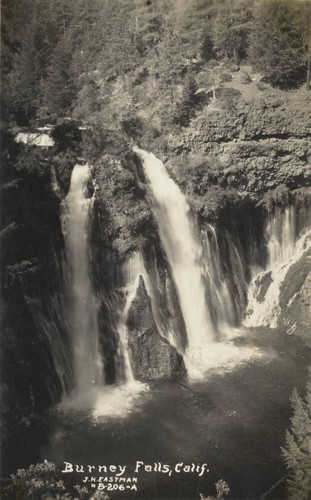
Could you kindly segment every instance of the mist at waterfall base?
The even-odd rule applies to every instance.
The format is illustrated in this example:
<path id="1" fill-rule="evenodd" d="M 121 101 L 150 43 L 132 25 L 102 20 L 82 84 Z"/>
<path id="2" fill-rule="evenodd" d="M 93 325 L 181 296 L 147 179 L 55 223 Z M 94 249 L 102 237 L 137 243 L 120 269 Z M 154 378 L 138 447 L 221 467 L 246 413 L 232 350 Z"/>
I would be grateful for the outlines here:
<path id="1" fill-rule="evenodd" d="M 129 300 L 120 319 L 120 341 L 125 367 L 127 385 L 113 388 L 105 386 L 102 357 L 100 353 L 97 322 L 98 302 L 92 288 L 89 265 L 89 233 L 92 203 L 92 198 L 87 196 L 87 184 L 90 179 L 90 173 L 88 165 L 76 165 L 72 173 L 69 193 L 63 202 L 61 219 L 65 245 L 65 255 L 63 261 L 65 281 L 64 314 L 73 347 L 72 360 L 74 376 L 74 388 L 69 394 L 65 394 L 60 406 L 65 409 L 89 407 L 94 407 L 94 416 L 102 413 L 109 415 L 117 413 L 124 414 L 131 408 L 136 394 L 145 389 L 144 385 L 134 381 L 127 350 L 125 346 L 127 341 L 125 328 L 126 312 L 130 305 Z M 134 289 L 129 299 L 133 299 Z"/>
<path id="2" fill-rule="evenodd" d="M 120 307 L 118 324 L 119 346 L 117 356 L 123 372 L 115 385 L 105 385 L 103 365 L 96 319 L 98 304 L 90 276 L 88 246 L 92 199 L 86 192 L 90 174 L 87 166 L 76 166 L 72 175 L 70 191 L 63 203 L 62 224 L 66 247 L 63 264 L 66 281 L 64 311 L 73 346 L 71 362 L 75 383 L 58 407 L 46 413 L 32 426 L 21 436 L 15 434 L 8 465 L 9 472 L 44 459 L 53 461 L 61 471 L 64 461 L 76 464 L 106 465 L 111 464 L 127 465 L 128 475 L 133 477 L 136 460 L 146 464 L 207 463 L 210 472 L 201 477 L 196 474 L 182 473 L 171 476 L 141 472 L 138 476 L 138 490 L 136 494 L 118 491 L 111 496 L 115 498 L 160 499 L 198 499 L 200 493 L 214 494 L 213 483 L 222 478 L 229 484 L 233 499 L 240 500 L 258 498 L 287 472 L 279 452 L 291 418 L 290 395 L 294 387 L 304 394 L 311 353 L 301 339 L 276 328 L 280 312 L 278 304 L 282 281 L 287 271 L 310 246 L 310 234 L 299 220 L 304 218 L 301 208 L 277 209 L 266 218 L 265 235 L 268 256 L 265 269 L 253 264 L 249 287 L 245 276 L 239 249 L 230 234 L 225 234 L 230 262 L 237 276 L 228 277 L 223 271 L 217 233 L 209 224 L 199 231 L 184 196 L 168 175 L 163 164 L 152 155 L 136 148 L 136 152 L 141 157 L 146 178 L 148 199 L 158 226 L 162 249 L 166 255 L 188 336 L 187 347 L 183 349 L 172 319 L 165 317 L 160 309 L 161 286 L 159 273 L 151 274 L 142 252 L 134 252 L 123 265 L 124 300 Z M 134 380 L 128 343 L 127 316 L 139 282 L 139 276 L 143 277 L 158 331 L 182 354 L 190 377 L 189 382 L 157 380 L 143 384 Z M 245 290 L 249 293 L 245 324 L 241 326 Z M 72 478 L 59 477 L 81 485 L 81 475 L 75 474 Z M 267 275 L 270 281 L 263 294 L 262 285 Z"/>
<path id="3" fill-rule="evenodd" d="M 211 317 L 206 297 L 206 290 L 203 278 L 203 250 L 201 241 L 195 234 L 189 206 L 179 188 L 169 176 L 162 162 L 151 153 L 135 148 L 136 153 L 141 157 L 144 169 L 149 185 L 149 201 L 158 225 L 160 239 L 171 268 L 179 302 L 187 333 L 188 346 L 184 355 L 184 360 L 188 374 L 192 378 L 200 378 L 204 370 L 212 366 L 215 361 L 219 364 L 219 355 L 223 356 L 227 350 L 225 343 L 218 349 L 216 333 Z M 169 340 L 173 342 L 178 351 L 178 342 L 172 334 Z"/>

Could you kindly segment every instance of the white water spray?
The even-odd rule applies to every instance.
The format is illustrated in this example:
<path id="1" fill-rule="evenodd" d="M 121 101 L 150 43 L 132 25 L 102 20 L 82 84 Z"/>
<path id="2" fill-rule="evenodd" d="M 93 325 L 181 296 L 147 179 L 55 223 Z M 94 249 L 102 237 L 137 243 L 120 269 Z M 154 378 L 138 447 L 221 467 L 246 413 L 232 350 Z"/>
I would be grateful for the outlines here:
<path id="1" fill-rule="evenodd" d="M 188 357 L 192 357 L 194 352 L 198 351 L 214 342 L 214 329 L 205 298 L 205 288 L 203 279 L 202 256 L 202 248 L 201 243 L 195 236 L 190 218 L 190 209 L 183 194 L 179 188 L 169 176 L 162 162 L 153 155 L 137 148 L 133 150 L 138 153 L 142 160 L 146 176 L 149 182 L 150 190 L 150 202 L 158 224 L 161 241 L 170 264 L 188 336 L 188 346 L 187 353 Z"/>
<path id="2" fill-rule="evenodd" d="M 120 340 L 119 350 L 120 350 L 119 356 L 121 359 L 121 367 L 123 368 L 125 381 L 126 383 L 130 383 L 134 381 L 134 376 L 131 364 L 128 343 L 128 329 L 127 324 L 128 314 L 132 303 L 136 295 L 136 292 L 139 285 L 139 279 L 142 274 L 143 268 L 141 256 L 138 252 L 134 252 L 128 259 L 123 266 L 122 272 L 125 276 L 126 286 L 122 289 L 126 297 L 125 304 L 120 316 L 119 322 L 117 328 Z M 122 377 L 119 374 L 119 379 Z"/>
<path id="3" fill-rule="evenodd" d="M 291 266 L 300 259 L 306 250 L 311 247 L 311 230 L 304 226 L 301 232 L 297 235 L 297 229 L 296 225 L 299 220 L 300 213 L 295 206 L 291 206 L 283 210 L 278 206 L 273 213 L 268 216 L 266 227 L 266 236 L 268 256 L 266 269 L 255 275 L 249 288 L 248 295 L 248 307 L 246 313 L 244 324 L 248 327 L 255 327 L 263 325 L 276 328 L 281 310 L 279 304 L 279 297 L 282 284 Z"/>
<path id="4" fill-rule="evenodd" d="M 64 269 L 66 281 L 66 293 L 65 314 L 67 323 L 71 336 L 73 351 L 73 364 L 75 376 L 76 393 L 82 395 L 88 392 L 92 386 L 102 382 L 103 367 L 99 351 L 98 338 L 97 316 L 98 306 L 96 298 L 93 292 L 90 278 L 88 248 L 88 243 L 90 219 L 90 212 L 92 204 L 92 199 L 86 197 L 87 184 L 89 177 L 89 169 L 87 165 L 76 165 L 72 172 L 70 189 L 68 195 L 62 203 L 62 214 L 61 219 L 66 251 L 64 262 Z"/>
<path id="5" fill-rule="evenodd" d="M 204 251 L 203 256 L 204 269 L 207 283 L 209 284 L 208 299 L 214 312 L 214 322 L 222 338 L 226 334 L 230 334 L 230 331 L 236 323 L 236 317 L 234 303 L 230 291 L 227 279 L 225 278 L 220 258 L 220 252 L 216 230 L 212 225 L 206 224 L 206 230 L 201 230 L 201 237 Z M 239 274 L 241 281 L 245 277 L 241 260 L 237 258 L 238 252 L 234 244 L 231 240 L 228 234 L 225 235 L 230 246 L 228 254 L 231 261 L 231 267 Z M 240 296 L 237 301 L 241 301 Z"/>
<path id="6" fill-rule="evenodd" d="M 269 214 L 267 219 L 265 235 L 267 243 L 268 259 L 267 268 L 271 270 L 274 266 L 287 261 L 291 258 L 295 250 L 296 235 L 295 212 L 295 206 L 289 206 L 283 212 L 281 208 L 276 208 L 273 214 Z"/>

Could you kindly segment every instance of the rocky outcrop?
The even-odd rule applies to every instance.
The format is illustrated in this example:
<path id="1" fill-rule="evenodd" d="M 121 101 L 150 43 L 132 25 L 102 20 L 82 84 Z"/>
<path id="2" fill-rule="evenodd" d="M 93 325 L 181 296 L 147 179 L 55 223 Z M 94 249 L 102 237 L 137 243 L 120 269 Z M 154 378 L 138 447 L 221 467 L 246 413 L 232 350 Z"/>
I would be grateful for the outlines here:
<path id="1" fill-rule="evenodd" d="M 147 294 L 143 279 L 141 276 L 135 298 L 132 303 L 128 316 L 129 346 L 135 379 L 143 381 L 162 379 L 179 379 L 185 377 L 185 369 L 182 357 L 177 352 L 175 348 L 171 346 L 167 340 L 160 336 L 154 321 L 151 306 L 151 302 L 150 298 Z"/>
<path id="2" fill-rule="evenodd" d="M 23 413 L 48 407 L 58 401 L 63 391 L 70 386 L 71 380 L 70 348 L 63 318 L 61 313 L 62 289 L 61 253 L 64 246 L 60 225 L 60 201 L 53 191 L 51 173 L 46 151 L 19 146 L 17 151 L 13 151 L 3 160 L 2 181 L 2 227 L 1 234 L 2 252 L 1 256 L 2 272 L 1 308 L 2 318 L 1 345 L 2 384 L 3 392 L 2 397 L 3 407 Z"/>
<path id="3" fill-rule="evenodd" d="M 182 158 L 185 163 L 191 163 L 195 157 L 200 156 L 211 159 L 211 164 L 218 164 L 219 183 L 223 188 L 235 188 L 240 196 L 259 200 L 265 192 L 282 184 L 293 190 L 311 184 L 311 145 L 310 141 L 311 131 L 311 120 L 308 111 L 310 104 L 310 96 L 304 91 L 287 93 L 267 87 L 263 92 L 251 87 L 236 81 L 231 84 L 241 91 L 240 97 L 229 101 L 220 96 L 209 104 L 191 123 L 189 127 L 168 136 L 164 144 L 158 144 L 157 154 L 167 160 L 167 166 L 180 184 L 179 169 Z"/>
<path id="4" fill-rule="evenodd" d="M 279 303 L 281 311 L 279 319 L 279 326 L 284 327 L 288 333 L 301 336 L 310 342 L 311 314 L 311 249 L 309 249 L 289 270 L 281 286 Z"/>

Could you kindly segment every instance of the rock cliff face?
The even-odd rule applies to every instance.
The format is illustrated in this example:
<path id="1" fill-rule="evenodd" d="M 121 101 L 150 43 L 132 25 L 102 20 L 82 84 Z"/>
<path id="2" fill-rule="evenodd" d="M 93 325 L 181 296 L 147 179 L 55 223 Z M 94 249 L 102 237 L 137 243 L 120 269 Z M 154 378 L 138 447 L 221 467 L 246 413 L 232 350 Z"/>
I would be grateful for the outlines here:
<path id="1" fill-rule="evenodd" d="M 158 144 L 158 153 L 167 159 L 167 163 L 178 180 L 178 169 L 182 157 L 184 161 L 191 161 L 192 156 L 201 155 L 210 157 L 213 163 L 219 162 L 218 184 L 236 189 L 241 197 L 250 197 L 257 200 L 268 190 L 283 184 L 292 190 L 311 184 L 311 147 L 310 138 L 311 134 L 310 103 L 311 96 L 304 90 L 285 92 L 266 86 L 260 90 L 255 80 L 247 84 L 243 83 L 242 71 L 233 74 L 232 82 L 226 83 L 216 99 L 211 101 L 209 105 L 193 120 L 188 128 L 168 137 L 164 144 Z M 226 98 L 221 94 L 224 90 L 238 93 Z"/>
<path id="2" fill-rule="evenodd" d="M 290 334 L 295 334 L 300 336 L 306 340 L 310 345 L 311 341 L 310 335 L 311 321 L 311 249 L 308 250 L 289 270 L 282 284 L 280 294 L 280 304 L 281 312 L 279 320 L 279 326 L 284 329 Z"/>
<path id="3" fill-rule="evenodd" d="M 160 336 L 154 321 L 151 306 L 150 298 L 147 294 L 143 279 L 144 278 L 140 277 L 139 286 L 129 312 L 128 323 L 129 345 L 131 356 L 134 375 L 137 380 L 144 381 L 162 379 L 179 379 L 185 377 L 185 368 L 182 358 L 177 352 L 175 348 L 171 346 L 167 340 Z"/>
<path id="4" fill-rule="evenodd" d="M 3 403 L 4 408 L 9 407 L 25 413 L 47 407 L 58 401 L 63 391 L 70 386 L 72 371 L 70 361 L 70 346 L 61 312 L 62 286 L 61 254 L 64 244 L 60 226 L 59 212 L 60 201 L 53 191 L 50 166 L 46 160 L 45 153 L 32 148 L 22 152 L 22 157 L 17 158 L 18 151 L 9 140 L 2 170 L 2 228 L 1 235 L 2 251 L 1 255 L 2 269 L 1 309 L 2 315 L 2 338 L 1 342 Z"/>

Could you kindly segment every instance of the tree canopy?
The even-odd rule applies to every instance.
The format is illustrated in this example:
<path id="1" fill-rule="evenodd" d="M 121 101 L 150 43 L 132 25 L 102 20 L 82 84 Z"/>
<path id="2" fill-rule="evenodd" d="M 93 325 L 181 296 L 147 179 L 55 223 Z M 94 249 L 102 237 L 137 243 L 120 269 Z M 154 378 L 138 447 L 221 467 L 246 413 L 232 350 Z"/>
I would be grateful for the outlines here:
<path id="1" fill-rule="evenodd" d="M 249 63 L 273 85 L 285 88 L 302 84 L 301 74 L 309 75 L 310 63 L 311 3 L 288 0 L 263 0 L 259 5 L 251 0 L 230 1 L 196 0 L 189 2 L 178 0 L 75 0 L 4 0 L 2 22 L 3 118 L 6 122 L 24 125 L 43 119 L 55 121 L 60 117 L 73 116 L 87 123 L 102 119 L 111 128 L 120 128 L 124 120 L 131 119 L 137 115 L 154 131 L 170 125 L 186 127 L 201 101 L 194 98 L 205 74 L 207 84 L 213 80 L 213 93 L 222 81 L 214 77 L 224 62 L 229 60 L 237 65 Z"/>

